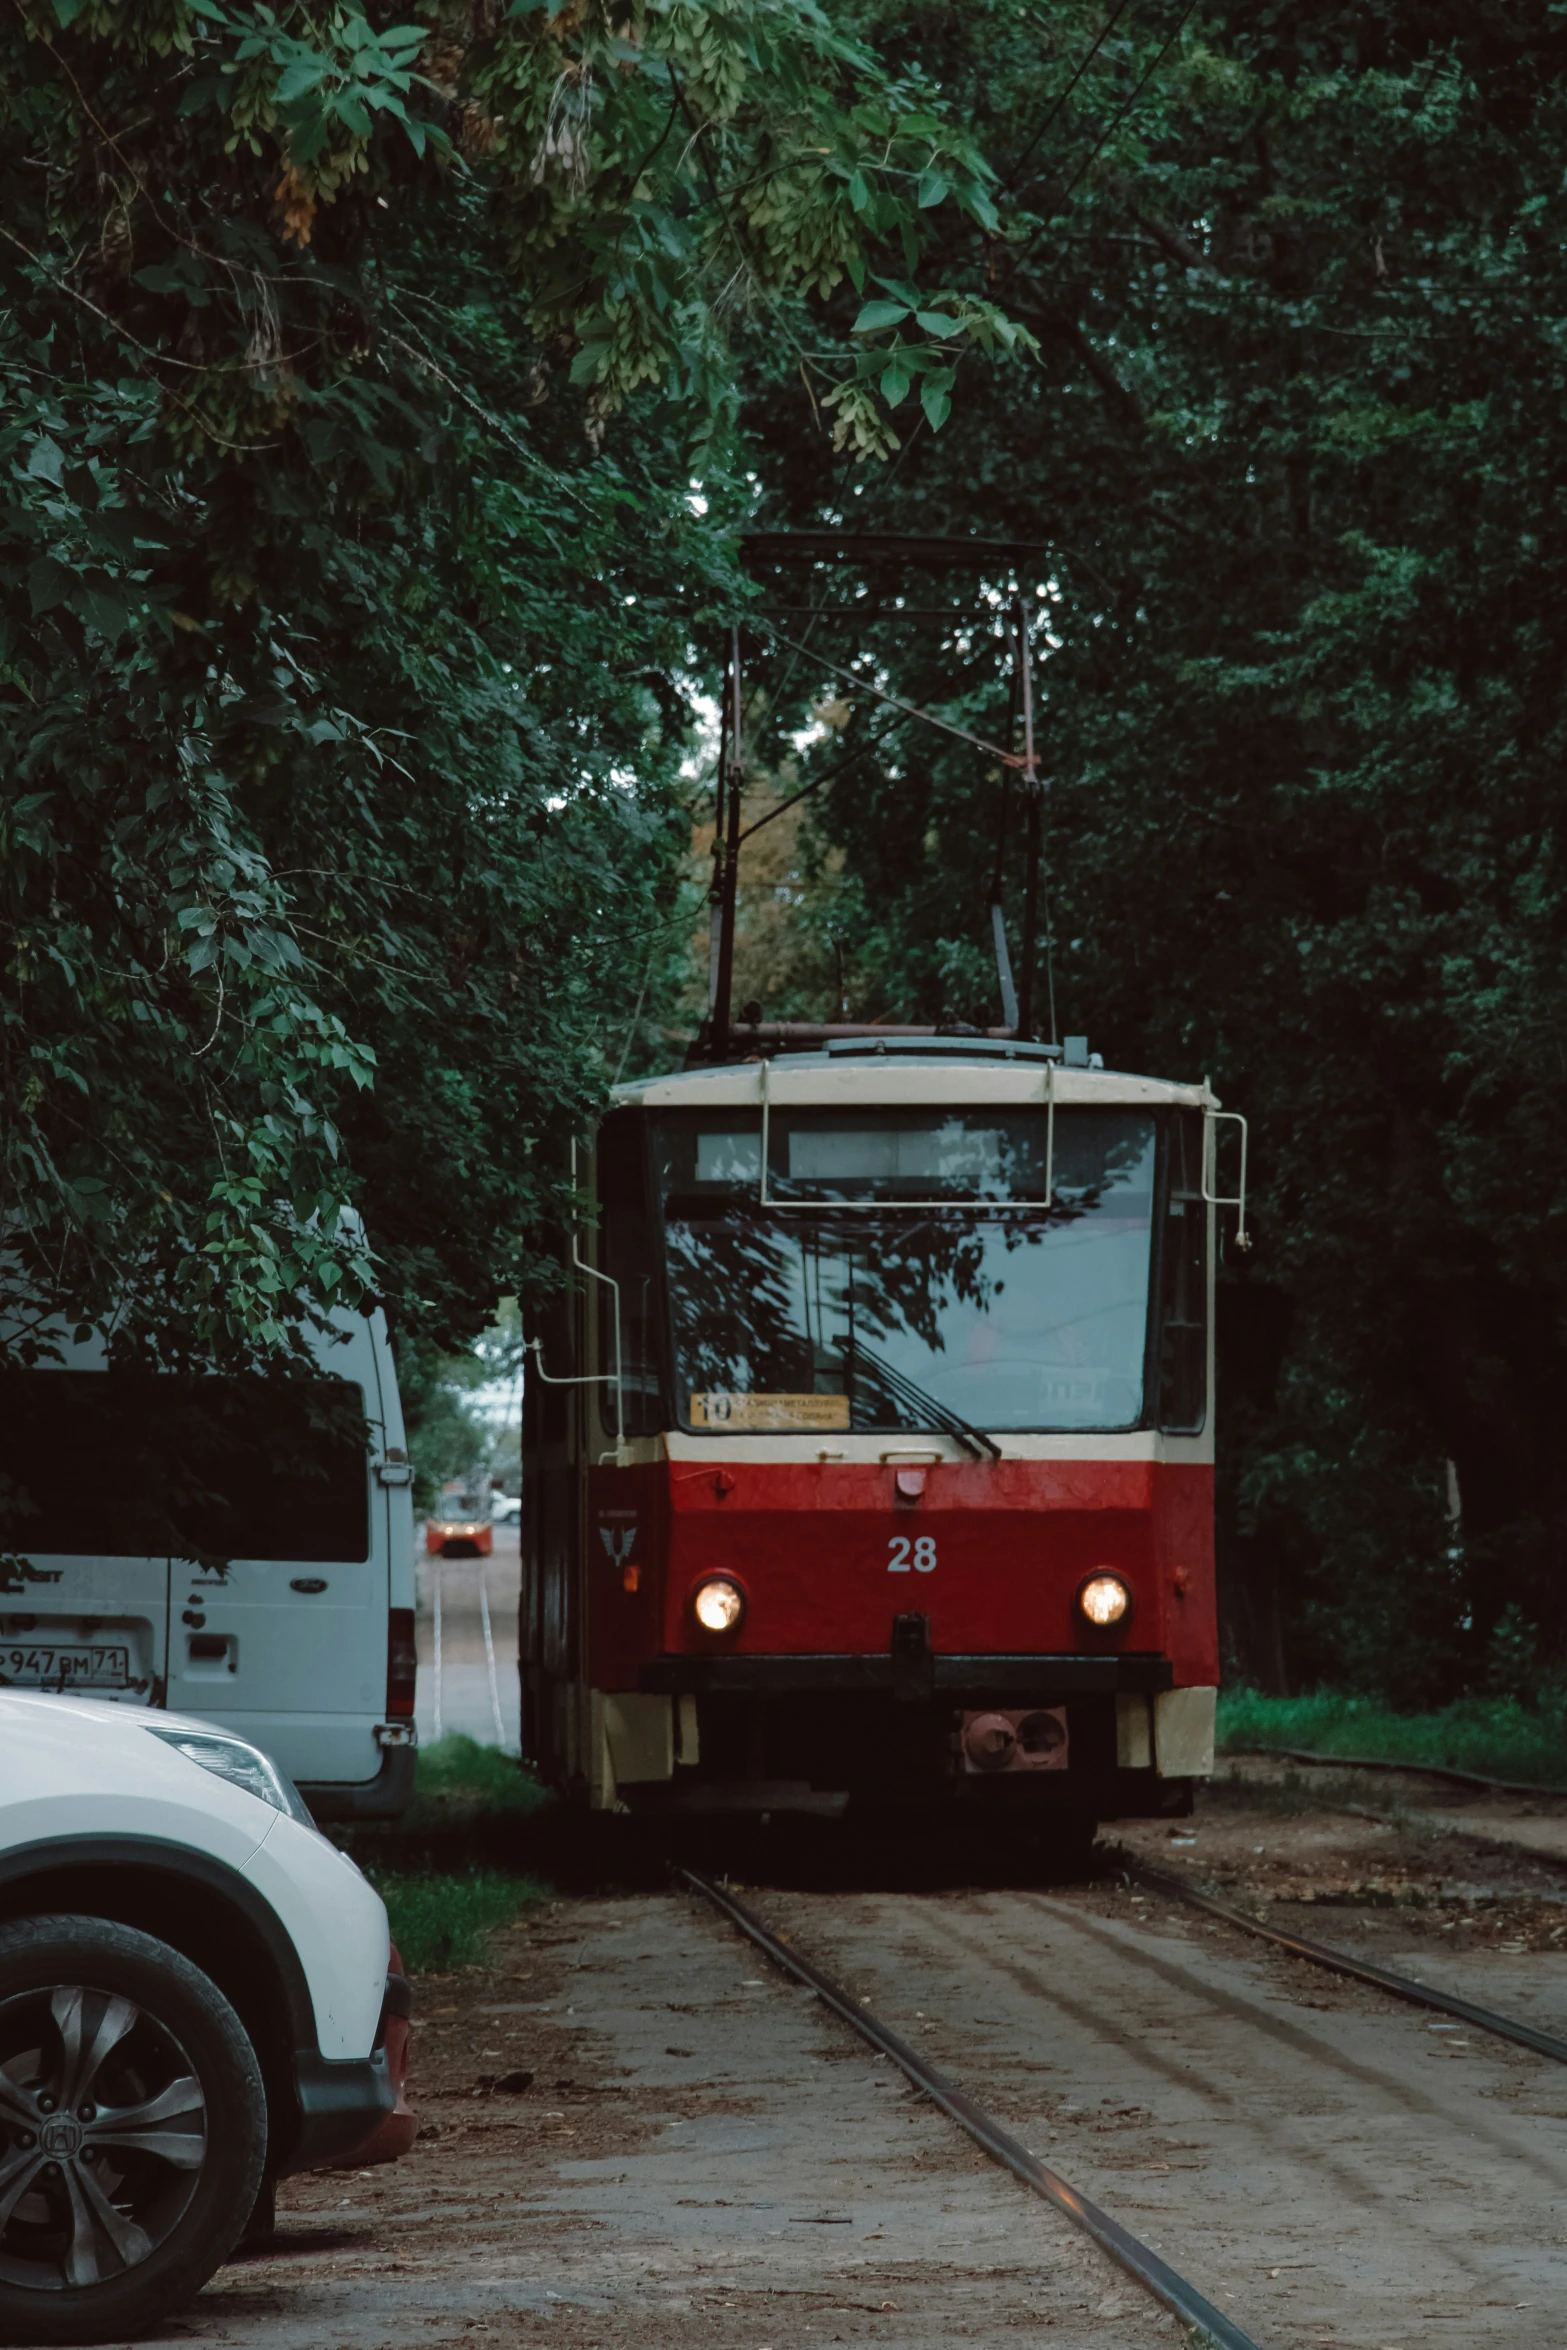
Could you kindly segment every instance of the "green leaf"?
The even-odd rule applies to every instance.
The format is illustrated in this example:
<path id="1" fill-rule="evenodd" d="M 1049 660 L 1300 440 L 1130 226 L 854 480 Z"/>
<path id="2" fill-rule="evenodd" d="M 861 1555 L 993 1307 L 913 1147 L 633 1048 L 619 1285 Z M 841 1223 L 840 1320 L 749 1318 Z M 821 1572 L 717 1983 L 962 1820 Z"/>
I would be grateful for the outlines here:
<path id="1" fill-rule="evenodd" d="M 927 421 L 933 432 L 939 431 L 950 414 L 952 404 L 950 392 L 944 388 L 939 377 L 933 376 L 926 379 L 921 391 L 921 404 Z"/>
<path id="2" fill-rule="evenodd" d="M 897 302 L 879 301 L 873 299 L 862 306 L 851 331 L 857 334 L 877 331 L 895 325 L 909 314 L 909 305 Z"/>
<path id="3" fill-rule="evenodd" d="M 938 171 L 928 169 L 920 177 L 917 189 L 917 204 L 919 209 L 929 209 L 940 205 L 949 193 L 948 183 Z"/>
<path id="4" fill-rule="evenodd" d="M 948 314 L 920 310 L 916 315 L 918 325 L 928 334 L 944 339 L 948 339 L 965 331 L 962 322 Z"/>
<path id="5" fill-rule="evenodd" d="M 67 602 L 74 585 L 74 573 L 55 557 L 45 556 L 37 560 L 29 567 L 28 579 L 31 608 L 36 617 Z"/>
<path id="6" fill-rule="evenodd" d="M 316 57 L 295 62 L 286 69 L 277 86 L 276 99 L 279 104 L 288 105 L 318 86 L 331 70 L 329 62 L 325 58 Z"/>
<path id="7" fill-rule="evenodd" d="M 136 616 L 121 595 L 101 587 L 87 589 L 81 600 L 83 615 L 93 628 L 110 643 L 117 641 L 133 623 Z"/>
<path id="8" fill-rule="evenodd" d="M 30 451 L 25 471 L 29 477 L 42 479 L 57 486 L 62 483 L 64 460 L 63 453 L 51 436 L 44 432 L 34 443 Z"/>
<path id="9" fill-rule="evenodd" d="M 864 212 L 871 201 L 871 187 L 862 170 L 856 169 L 851 175 L 848 185 L 848 191 L 851 205 L 856 213 Z"/>
<path id="10" fill-rule="evenodd" d="M 575 385 L 589 384 L 597 381 L 602 376 L 610 346 L 607 338 L 588 338 L 572 360 L 568 379 Z"/>
<path id="11" fill-rule="evenodd" d="M 224 85 L 220 74 L 208 73 L 197 77 L 182 94 L 175 111 L 177 117 L 183 119 L 194 115 L 222 98 Z"/>
<path id="12" fill-rule="evenodd" d="M 895 357 L 882 372 L 879 383 L 881 394 L 887 406 L 891 408 L 898 406 L 907 395 L 910 388 L 911 377 L 901 362 L 901 357 Z"/>
<path id="13" fill-rule="evenodd" d="M 150 266 L 137 271 L 133 282 L 155 293 L 183 294 L 188 299 L 195 298 L 199 300 L 204 289 L 205 270 L 191 255 L 179 254 L 171 261 Z"/>

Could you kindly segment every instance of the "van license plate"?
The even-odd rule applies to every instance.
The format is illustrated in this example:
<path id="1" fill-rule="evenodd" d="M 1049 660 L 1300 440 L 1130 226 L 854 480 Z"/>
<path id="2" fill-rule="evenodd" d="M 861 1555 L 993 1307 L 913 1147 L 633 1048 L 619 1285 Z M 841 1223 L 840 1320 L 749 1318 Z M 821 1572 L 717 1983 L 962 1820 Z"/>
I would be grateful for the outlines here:
<path id="1" fill-rule="evenodd" d="M 37 1645 L 0 1645 L 0 1686 L 45 1688 L 124 1689 L 130 1680 L 128 1647 L 121 1645 L 41 1646 Z"/>

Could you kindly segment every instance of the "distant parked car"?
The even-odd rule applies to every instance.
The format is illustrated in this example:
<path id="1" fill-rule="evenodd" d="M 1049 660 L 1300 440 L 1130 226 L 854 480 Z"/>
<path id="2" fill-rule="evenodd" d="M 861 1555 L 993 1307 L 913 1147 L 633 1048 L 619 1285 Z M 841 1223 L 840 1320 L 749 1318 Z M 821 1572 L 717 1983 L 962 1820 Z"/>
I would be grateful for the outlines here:
<path id="1" fill-rule="evenodd" d="M 521 1496 L 497 1492 L 492 1497 L 492 1521 L 496 1524 L 515 1524 L 520 1522 L 521 1510 Z"/>
<path id="2" fill-rule="evenodd" d="M 198 2291 L 269 2202 L 277 2176 L 385 2152 L 396 2095 L 385 2048 L 392 2012 L 407 2016 L 407 1984 L 390 1982 L 387 1912 L 356 1864 L 319 1834 L 292 1785 L 261 1749 L 205 1720 L 106 1702 L 0 1690 L 0 2343 L 53 2345 L 125 2340 L 172 2312 Z"/>

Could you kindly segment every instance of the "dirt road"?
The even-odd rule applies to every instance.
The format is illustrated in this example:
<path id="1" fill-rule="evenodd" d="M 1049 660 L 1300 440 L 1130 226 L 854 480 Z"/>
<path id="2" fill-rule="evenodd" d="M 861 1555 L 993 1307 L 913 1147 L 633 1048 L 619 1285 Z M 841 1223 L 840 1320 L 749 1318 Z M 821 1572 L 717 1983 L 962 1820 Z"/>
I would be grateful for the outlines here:
<path id="1" fill-rule="evenodd" d="M 291 2350 L 496 2340 L 570 2346 L 796 2345 L 856 2340 L 896 2347 L 1000 2339 L 1136 2349 L 1176 2340 L 1176 2329 L 1063 2221 L 1021 2192 L 939 2117 L 688 1898 L 663 1895 L 570 1902 L 506 1938 L 508 1957 L 495 1971 L 428 1986 L 421 2011 L 417 2097 L 425 2129 L 411 2159 L 391 2171 L 291 2182 L 274 2252 L 227 2268 L 170 2338 Z M 524 2093 L 497 2092 L 487 2084 L 518 2070 L 534 2076 Z"/>
<path id="2" fill-rule="evenodd" d="M 702 1905 L 664 1891 L 565 1899 L 500 1938 L 493 1965 L 421 1985 L 414 2093 L 427 2133 L 397 2169 L 291 2182 L 276 2251 L 229 2267 L 166 2339 L 277 2350 L 361 2350 L 482 2340 L 608 2349 L 786 2350 L 836 2341 L 922 2346 L 961 2340 L 1142 2349 L 1178 2329 L 1063 2220 L 1020 2188 Z M 971 1864 L 870 1867 L 811 1843 L 748 1849 L 749 1899 L 1272 2349 L 1424 2350 L 1425 2344 L 1556 2345 L 1567 2288 L 1559 2215 L 1567 2183 L 1567 2069 L 1330 1977 L 1112 1879 L 1045 1890 L 975 1876 Z M 1218 1790 L 1189 1830 L 1127 1829 L 1124 1842 L 1312 1932 L 1567 2033 L 1564 1871 L 1405 1820 L 1357 1816 L 1288 1786 Z"/>

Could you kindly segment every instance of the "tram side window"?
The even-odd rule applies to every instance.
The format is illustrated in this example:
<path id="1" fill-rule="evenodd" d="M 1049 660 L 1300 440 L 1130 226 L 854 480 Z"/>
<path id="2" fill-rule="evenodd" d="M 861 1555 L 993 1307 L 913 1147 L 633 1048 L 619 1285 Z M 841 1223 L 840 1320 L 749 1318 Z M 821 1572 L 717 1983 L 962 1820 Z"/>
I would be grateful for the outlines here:
<path id="1" fill-rule="evenodd" d="M 1196 1433 L 1205 1425 L 1207 1349 L 1206 1210 L 1201 1194 L 1202 1113 L 1180 1112 L 1172 1120 L 1162 1255 L 1160 1354 L 1160 1428 L 1173 1433 Z"/>
<path id="2" fill-rule="evenodd" d="M 647 1194 L 643 1121 L 635 1113 L 625 1112 L 609 1116 L 599 1138 L 597 1172 L 601 1222 L 600 1265 L 619 1288 L 625 1425 L 620 1425 L 614 1381 L 616 1338 L 614 1293 L 598 1284 L 600 1369 L 609 1375 L 603 1387 L 603 1421 L 612 1433 L 629 1437 L 657 1434 L 665 1424 L 658 1364 L 655 1257 Z"/>

